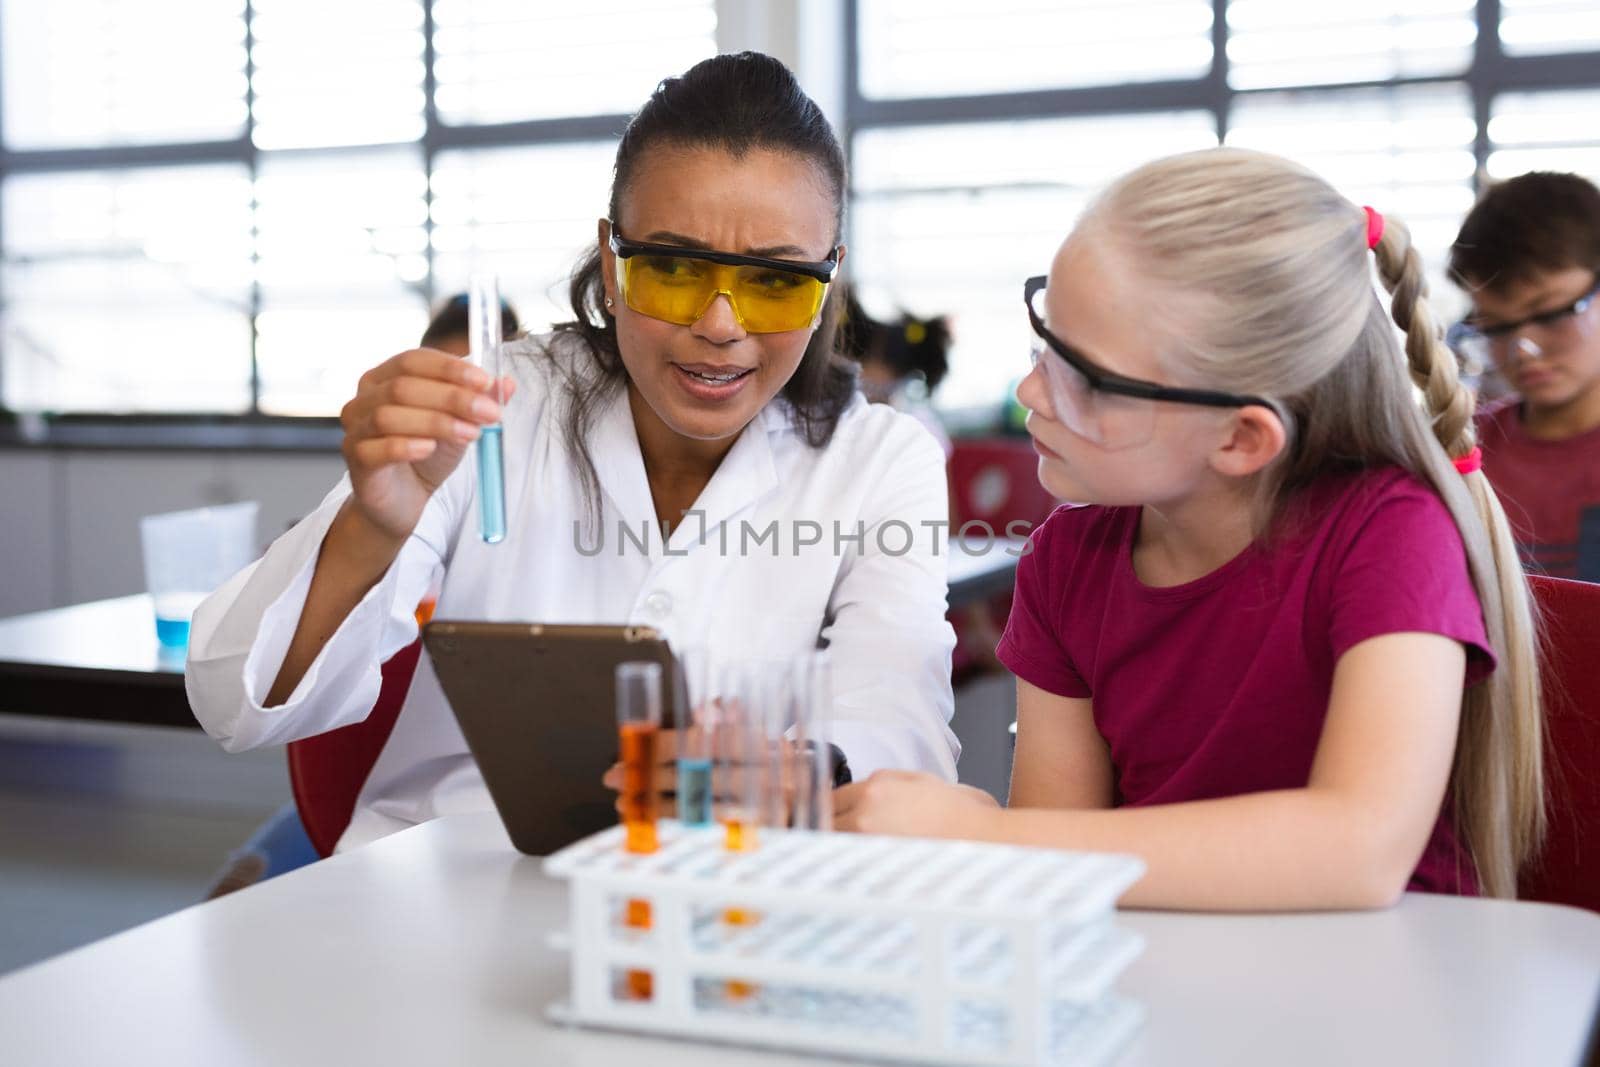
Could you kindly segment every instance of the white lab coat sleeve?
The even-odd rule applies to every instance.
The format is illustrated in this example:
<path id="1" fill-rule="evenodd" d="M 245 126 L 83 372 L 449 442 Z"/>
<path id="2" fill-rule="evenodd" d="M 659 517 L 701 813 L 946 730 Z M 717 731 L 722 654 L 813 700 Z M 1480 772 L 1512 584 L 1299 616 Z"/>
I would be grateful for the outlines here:
<path id="1" fill-rule="evenodd" d="M 948 492 L 943 451 L 924 427 L 901 415 L 880 446 L 889 459 L 865 494 L 864 538 L 850 549 L 835 586 L 823 635 L 829 649 L 834 693 L 833 740 L 844 752 L 857 781 L 882 768 L 924 770 L 955 781 L 960 745 L 949 726 L 953 710 L 951 659 L 956 637 L 947 619 Z"/>
<path id="2" fill-rule="evenodd" d="M 419 523 L 384 576 L 364 596 L 329 639 L 285 703 L 272 707 L 263 706 L 300 620 L 325 534 L 352 489 L 347 475 L 318 508 L 273 543 L 262 558 L 233 577 L 206 600 L 194 614 L 185 680 L 191 707 L 202 727 L 230 753 L 295 740 L 364 720 L 374 704 L 381 685 L 381 663 L 418 637 L 415 609 L 443 558 L 474 490 L 473 458 L 471 452 L 428 502 Z"/>

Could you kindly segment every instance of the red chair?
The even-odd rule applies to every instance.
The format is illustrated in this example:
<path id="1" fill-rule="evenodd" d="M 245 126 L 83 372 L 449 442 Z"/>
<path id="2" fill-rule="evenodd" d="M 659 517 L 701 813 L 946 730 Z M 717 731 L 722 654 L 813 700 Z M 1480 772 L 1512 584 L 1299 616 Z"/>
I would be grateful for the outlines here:
<path id="1" fill-rule="evenodd" d="M 1020 521 L 1028 524 L 1028 530 L 1042 522 L 1058 502 L 1043 487 L 1037 477 L 1038 456 L 1028 438 L 998 437 L 955 439 L 947 467 L 951 505 L 951 537 L 959 536 L 962 526 L 970 521 L 987 524 L 974 530 L 974 536 L 1006 536 L 1009 523 Z M 951 613 L 950 620 L 958 637 L 952 663 L 952 679 L 958 685 L 976 675 L 1003 670 L 993 652 L 1010 609 L 1011 599 L 1009 592 L 984 604 L 975 604 Z"/>
<path id="2" fill-rule="evenodd" d="M 1519 897 L 1531 900 L 1565 904 L 1600 912 L 1600 585 L 1546 577 L 1532 577 L 1531 588 L 1544 620 L 1544 699 L 1547 722 L 1546 764 L 1549 830 L 1543 852 L 1519 879 Z"/>
<path id="3" fill-rule="evenodd" d="M 403 648 L 383 664 L 381 691 L 367 719 L 329 732 L 289 743 L 286 747 L 292 792 L 302 823 L 314 846 L 323 857 L 329 856 L 351 820 L 358 795 L 394 727 L 418 661 L 422 645 L 419 640 Z"/>
<path id="4" fill-rule="evenodd" d="M 957 438 L 948 463 L 948 474 L 951 491 L 951 522 L 953 535 L 967 521 L 987 522 L 996 535 L 1004 535 L 1007 523 L 1020 520 L 1035 524 L 1042 522 L 1057 503 L 1038 481 L 1037 471 L 1039 458 L 1028 438 Z"/>

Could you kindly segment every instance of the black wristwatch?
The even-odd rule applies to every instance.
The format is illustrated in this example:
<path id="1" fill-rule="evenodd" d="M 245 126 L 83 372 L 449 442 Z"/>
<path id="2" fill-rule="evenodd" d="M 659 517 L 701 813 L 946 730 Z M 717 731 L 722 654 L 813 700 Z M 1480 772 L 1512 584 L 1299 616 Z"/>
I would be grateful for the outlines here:
<path id="1" fill-rule="evenodd" d="M 831 787 L 836 788 L 850 783 L 853 779 L 845 754 L 838 746 L 830 743 L 828 747 L 828 763 Z M 817 742 L 808 740 L 802 743 L 808 758 L 815 758 Z"/>
<path id="2" fill-rule="evenodd" d="M 836 788 L 851 783 L 853 779 L 851 770 L 844 752 L 836 744 L 828 744 L 832 786 Z"/>

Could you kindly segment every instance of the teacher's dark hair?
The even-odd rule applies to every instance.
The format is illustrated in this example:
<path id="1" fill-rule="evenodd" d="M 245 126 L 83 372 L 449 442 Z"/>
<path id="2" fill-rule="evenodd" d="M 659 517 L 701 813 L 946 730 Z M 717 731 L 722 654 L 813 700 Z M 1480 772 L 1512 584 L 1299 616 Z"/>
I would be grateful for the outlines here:
<path id="1" fill-rule="evenodd" d="M 664 79 L 629 123 L 618 145 L 609 204 L 609 217 L 615 220 L 642 158 L 653 147 L 717 149 L 738 159 L 753 150 L 778 151 L 815 166 L 829 180 L 835 208 L 834 246 L 842 233 L 847 170 L 841 145 L 819 107 L 802 90 L 793 75 L 780 61 L 761 53 L 745 52 L 706 59 L 680 76 Z M 565 436 L 577 459 L 585 496 L 598 516 L 598 481 L 584 433 L 597 406 L 627 380 L 618 347 L 615 318 L 605 307 L 601 255 L 596 246 L 575 267 L 568 292 L 574 319 L 554 325 L 554 331 L 581 339 L 593 363 L 589 373 L 569 373 Z M 832 284 L 817 328 L 794 375 L 779 394 L 792 408 L 808 444 L 819 448 L 827 444 L 855 390 L 855 367 L 835 352 L 842 286 Z"/>

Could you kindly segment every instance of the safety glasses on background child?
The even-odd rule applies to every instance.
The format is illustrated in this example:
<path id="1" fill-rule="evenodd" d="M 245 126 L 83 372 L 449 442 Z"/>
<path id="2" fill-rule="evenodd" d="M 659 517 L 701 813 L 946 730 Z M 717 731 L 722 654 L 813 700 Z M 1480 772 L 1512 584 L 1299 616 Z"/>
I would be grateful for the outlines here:
<path id="1" fill-rule="evenodd" d="M 1276 406 L 1263 397 L 1172 387 L 1119 375 L 1099 367 L 1047 330 L 1038 306 L 1048 278 L 1039 275 L 1025 281 L 1024 296 L 1030 323 L 1039 340 L 1032 352 L 1034 365 L 1043 369 L 1056 421 L 1102 448 L 1115 451 L 1147 443 L 1153 432 L 1156 410 L 1150 401 L 1170 402 L 1222 408 L 1260 406 L 1279 414 Z"/>
<path id="2" fill-rule="evenodd" d="M 1600 280 L 1584 294 L 1570 304 L 1534 314 L 1513 322 L 1481 325 L 1468 318 L 1456 323 L 1447 332 L 1447 343 L 1458 355 L 1469 373 L 1480 374 L 1512 362 L 1518 353 L 1534 358 L 1561 352 L 1594 333 L 1600 316 L 1595 310 L 1600 292 Z"/>
<path id="3" fill-rule="evenodd" d="M 627 307 L 649 317 L 680 325 L 690 325 L 697 321 L 719 295 L 727 297 L 740 324 L 750 333 L 777 333 L 816 326 L 829 283 L 838 267 L 838 252 L 821 262 L 790 261 L 676 246 L 633 242 L 622 237 L 612 223 L 609 244 L 617 259 L 617 281 Z"/>

